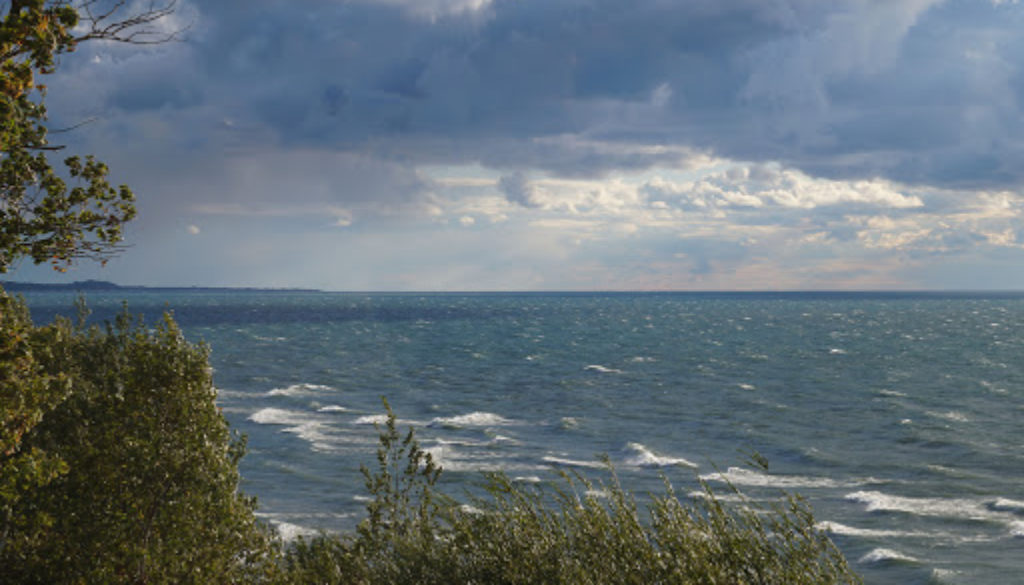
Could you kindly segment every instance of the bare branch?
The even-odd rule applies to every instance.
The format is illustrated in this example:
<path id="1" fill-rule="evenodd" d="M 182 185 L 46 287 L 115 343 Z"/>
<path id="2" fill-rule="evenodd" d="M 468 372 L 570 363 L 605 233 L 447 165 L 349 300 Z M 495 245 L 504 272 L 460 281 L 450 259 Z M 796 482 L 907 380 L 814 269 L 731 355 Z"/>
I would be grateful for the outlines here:
<path id="1" fill-rule="evenodd" d="M 101 5 L 100 0 L 86 0 L 77 6 L 83 22 L 88 27 L 88 32 L 75 38 L 76 43 L 89 40 L 105 40 L 140 45 L 160 44 L 180 40 L 181 36 L 189 27 L 168 32 L 156 26 L 151 26 L 171 15 L 177 10 L 178 0 L 151 1 L 144 11 L 121 17 L 128 0 L 117 0 L 107 5 Z"/>

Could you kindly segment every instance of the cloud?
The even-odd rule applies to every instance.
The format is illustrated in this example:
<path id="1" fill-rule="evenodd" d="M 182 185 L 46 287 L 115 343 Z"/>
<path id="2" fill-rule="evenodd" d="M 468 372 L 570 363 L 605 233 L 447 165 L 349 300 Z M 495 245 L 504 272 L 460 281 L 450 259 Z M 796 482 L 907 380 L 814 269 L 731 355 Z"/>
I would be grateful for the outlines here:
<path id="1" fill-rule="evenodd" d="M 195 23 L 184 42 L 150 47 L 86 44 L 46 80 L 54 128 L 95 120 L 81 129 L 53 136 L 76 152 L 95 152 L 113 168 L 113 179 L 135 186 L 142 214 L 127 234 L 152 255 L 190 235 L 181 225 L 202 225 L 203 238 L 190 238 L 189 245 L 221 246 L 189 257 L 232 265 L 232 271 L 196 270 L 219 278 L 249 270 L 296 280 L 303 270 L 371 288 L 482 282 L 505 284 L 498 263 L 532 286 L 573 286 L 740 287 L 746 282 L 839 283 L 850 286 L 901 286 L 903 273 L 926 282 L 947 282 L 927 263 L 972 258 L 987 266 L 1007 266 L 1024 239 L 1020 191 L 1024 188 L 1024 37 L 1018 35 L 1024 10 L 1017 2 L 835 0 L 635 0 L 309 0 L 293 6 L 267 0 L 182 1 L 181 21 Z M 369 246 L 375 253 L 332 271 L 341 251 Z M 474 246 L 473 254 L 444 247 Z"/>
<path id="2" fill-rule="evenodd" d="M 514 203 L 526 207 L 537 207 L 536 194 L 533 188 L 522 173 L 513 173 L 515 174 L 503 176 L 498 180 L 498 188 L 505 196 L 510 203 Z"/>
<path id="3" fill-rule="evenodd" d="M 599 176 L 606 173 L 681 164 L 703 153 L 736 160 L 779 163 L 812 176 L 860 180 L 880 178 L 915 184 L 987 188 L 1020 186 L 1023 172 L 1016 163 L 1024 146 L 1019 104 L 1024 88 L 1024 42 L 1015 31 L 1024 11 L 1019 5 L 921 0 L 811 2 L 806 0 L 708 0 L 680 3 L 647 0 L 625 3 L 602 0 L 444 0 L 308 1 L 299 9 L 264 0 L 184 4 L 196 25 L 185 43 L 129 53 L 122 47 L 89 45 L 88 54 L 55 78 L 55 95 L 75 95 L 78 112 L 191 112 L 176 131 L 202 141 L 210 119 L 226 120 L 278 145 L 352 152 L 415 164 L 481 164 L 513 173 L 540 169 L 559 176 Z"/>

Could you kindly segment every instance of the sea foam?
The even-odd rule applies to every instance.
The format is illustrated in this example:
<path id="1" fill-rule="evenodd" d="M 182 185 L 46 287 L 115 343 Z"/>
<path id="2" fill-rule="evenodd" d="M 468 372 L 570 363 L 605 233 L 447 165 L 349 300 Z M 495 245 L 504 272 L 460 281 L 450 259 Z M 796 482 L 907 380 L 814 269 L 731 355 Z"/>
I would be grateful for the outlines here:
<path id="1" fill-rule="evenodd" d="M 919 563 L 917 559 L 894 550 L 886 548 L 876 548 L 860 558 L 859 562 L 866 564 L 889 563 Z"/>
<path id="2" fill-rule="evenodd" d="M 963 498 L 926 498 L 897 496 L 876 491 L 859 491 L 847 495 L 845 499 L 865 504 L 867 511 L 901 512 L 918 516 L 936 517 L 1001 523 L 1010 526 L 1014 521 L 1015 512 L 1001 510 L 995 506 L 1000 502 L 1007 503 L 1013 500 L 998 500 L 994 503 L 989 503 L 979 500 Z"/>
<path id="3" fill-rule="evenodd" d="M 724 473 L 719 472 L 700 476 L 704 481 L 717 481 L 739 486 L 764 487 L 770 487 L 786 489 L 803 488 L 826 488 L 849 487 L 859 485 L 863 482 L 842 482 L 828 478 L 791 475 L 791 476 L 772 475 L 743 468 L 731 467 Z"/>
<path id="4" fill-rule="evenodd" d="M 590 365 L 586 365 L 583 369 L 587 371 L 592 371 L 600 373 L 609 373 L 620 374 L 624 373 L 622 370 L 608 367 L 601 365 L 594 364 Z"/>
<path id="5" fill-rule="evenodd" d="M 319 392 L 334 391 L 333 387 L 322 385 L 301 383 L 288 386 L 284 388 L 275 388 L 266 393 L 269 396 L 296 396 L 309 394 Z"/>
<path id="6" fill-rule="evenodd" d="M 631 454 L 625 458 L 625 465 L 637 467 L 652 468 L 680 466 L 694 468 L 699 466 L 683 458 L 660 456 L 655 454 L 642 444 L 630 442 L 625 449 Z"/>
<path id="7" fill-rule="evenodd" d="M 428 425 L 432 427 L 458 428 L 469 427 L 476 427 L 499 426 L 511 424 L 512 421 L 496 414 L 485 412 L 474 412 L 468 414 L 450 417 L 442 417 L 434 418 Z"/>
<path id="8" fill-rule="evenodd" d="M 381 425 L 387 423 L 387 415 L 366 415 L 356 418 L 353 422 L 353 424 L 360 425 L 372 425 L 379 424 Z"/>
<path id="9" fill-rule="evenodd" d="M 248 419 L 259 424 L 280 425 L 294 425 L 306 423 L 310 421 L 308 414 L 294 411 L 276 408 L 264 408 L 248 416 Z"/>
<path id="10" fill-rule="evenodd" d="M 893 538 L 926 538 L 940 536 L 947 536 L 932 533 L 917 531 L 911 531 L 891 530 L 858 528 L 831 521 L 823 521 L 816 524 L 816 527 L 820 530 L 833 534 L 866 538 L 884 539 Z"/>

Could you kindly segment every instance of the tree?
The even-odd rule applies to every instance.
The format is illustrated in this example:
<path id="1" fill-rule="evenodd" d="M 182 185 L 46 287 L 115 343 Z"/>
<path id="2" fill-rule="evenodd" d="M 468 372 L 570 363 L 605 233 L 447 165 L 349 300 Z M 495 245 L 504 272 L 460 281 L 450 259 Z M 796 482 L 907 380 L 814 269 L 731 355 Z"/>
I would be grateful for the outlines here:
<path id="1" fill-rule="evenodd" d="M 254 515 L 255 500 L 238 493 L 238 464 L 245 442 L 232 434 L 216 403 L 206 348 L 187 344 L 171 318 L 152 331 L 124 315 L 105 330 L 61 320 L 49 326 L 33 326 L 24 303 L 10 297 L 0 287 L 0 583 L 254 583 L 274 570 L 274 541 Z M 157 23 L 174 12 L 175 0 L 148 0 L 147 4 L 118 0 L 0 0 L 0 274 L 24 257 L 62 269 L 79 257 L 104 260 L 118 249 L 123 225 L 136 215 L 130 188 L 109 184 L 107 166 L 90 156 L 64 158 L 62 170 L 53 167 L 48 157 L 64 148 L 49 142 L 44 87 L 39 78 L 55 71 L 62 57 L 84 41 L 100 40 L 138 44 L 166 42 L 176 34 L 162 32 Z"/>
<path id="2" fill-rule="evenodd" d="M 30 406 L 42 415 L 5 429 L 0 468 L 0 583 L 258 583 L 271 577 L 277 556 L 269 529 L 254 517 L 255 500 L 240 493 L 238 463 L 244 452 L 244 440 L 232 434 L 216 403 L 207 347 L 188 344 L 170 316 L 155 328 L 147 328 L 124 313 L 104 329 L 62 320 L 43 327 L 27 327 L 23 304 L 0 295 L 6 327 L 21 332 L 6 355 L 0 355 L 0 376 L 11 363 L 18 385 L 12 394 L 4 385 L 3 400 L 27 396 L 51 401 Z"/>
<path id="3" fill-rule="evenodd" d="M 50 156 L 64 147 L 49 143 L 45 102 L 46 88 L 39 78 L 56 71 L 60 56 L 74 51 L 81 42 L 97 40 L 142 44 L 171 41 L 176 33 L 162 33 L 156 24 L 174 11 L 176 0 L 152 1 L 144 11 L 131 13 L 126 0 L 11 0 L 0 3 L 2 15 L 0 22 L 0 273 L 6 273 L 15 261 L 27 257 L 37 264 L 50 261 L 55 269 L 63 270 L 76 258 L 89 258 L 104 261 L 116 250 L 122 238 L 123 225 L 135 216 L 134 193 L 126 186 L 113 187 L 107 179 L 108 167 L 92 156 L 64 158 L 61 172 L 50 163 Z"/>

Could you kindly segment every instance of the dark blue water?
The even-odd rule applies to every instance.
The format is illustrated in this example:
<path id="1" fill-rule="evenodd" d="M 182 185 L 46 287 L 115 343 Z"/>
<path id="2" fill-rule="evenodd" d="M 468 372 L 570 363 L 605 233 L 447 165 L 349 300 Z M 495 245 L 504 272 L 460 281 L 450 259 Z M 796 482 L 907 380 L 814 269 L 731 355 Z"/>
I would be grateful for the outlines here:
<path id="1" fill-rule="evenodd" d="M 599 474 L 598 455 L 608 454 L 629 489 L 659 491 L 663 474 L 683 493 L 695 488 L 698 475 L 719 486 L 725 478 L 755 499 L 776 498 L 783 489 L 807 496 L 820 522 L 870 584 L 947 583 L 1000 584 L 1022 581 L 1024 559 L 1024 297 L 1014 295 L 898 294 L 579 294 L 437 295 L 135 292 L 88 296 L 96 319 L 110 318 L 125 299 L 130 310 L 152 320 L 171 308 L 190 339 L 210 344 L 221 405 L 233 425 L 249 435 L 250 452 L 243 464 L 246 490 L 260 497 L 262 513 L 289 535 L 313 529 L 349 530 L 360 519 L 363 492 L 359 464 L 371 463 L 383 395 L 404 422 L 415 425 L 424 444 L 443 462 L 445 484 L 456 494 L 483 470 L 504 470 L 524 481 L 549 481 L 565 466 Z M 70 311 L 71 295 L 33 292 L 28 298 L 37 322 Z M 744 464 L 752 451 L 768 458 L 768 473 Z"/>

